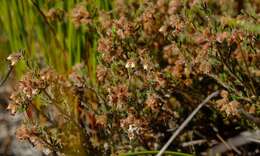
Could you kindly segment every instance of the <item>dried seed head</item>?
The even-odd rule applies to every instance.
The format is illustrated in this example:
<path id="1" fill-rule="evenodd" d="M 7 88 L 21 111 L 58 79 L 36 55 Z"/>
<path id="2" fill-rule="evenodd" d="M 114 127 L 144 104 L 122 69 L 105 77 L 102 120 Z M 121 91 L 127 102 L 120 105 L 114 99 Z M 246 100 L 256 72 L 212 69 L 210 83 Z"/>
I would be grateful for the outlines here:
<path id="1" fill-rule="evenodd" d="M 61 20 L 62 20 L 64 16 L 65 13 L 64 10 L 57 8 L 52 8 L 50 9 L 45 13 L 48 20 L 49 19 L 50 21 Z"/>
<path id="2" fill-rule="evenodd" d="M 18 107 L 17 104 L 12 103 L 8 103 L 10 104 L 8 105 L 7 110 L 11 111 L 11 114 L 14 115 L 17 111 Z"/>
<path id="3" fill-rule="evenodd" d="M 16 137 L 19 139 L 24 140 L 30 138 L 31 134 L 30 130 L 23 124 L 24 125 L 20 125 L 22 126 L 18 128 L 16 132 Z"/>
<path id="4" fill-rule="evenodd" d="M 84 6 L 85 5 L 77 5 L 72 11 L 72 20 L 76 27 L 78 27 L 82 24 L 90 24 L 92 22 L 90 14 L 86 9 Z"/>
<path id="5" fill-rule="evenodd" d="M 144 70 L 148 70 L 148 64 L 144 64 L 143 67 Z"/>
<path id="6" fill-rule="evenodd" d="M 256 113 L 256 109 L 255 105 L 253 105 L 249 108 L 248 112 L 251 114 L 255 114 Z"/>
<path id="7" fill-rule="evenodd" d="M 211 71 L 211 64 L 207 61 L 205 60 L 201 62 L 199 66 L 199 72 L 205 74 L 209 74 Z"/>
<path id="8" fill-rule="evenodd" d="M 135 62 L 132 60 L 128 60 L 125 66 L 127 68 L 135 68 Z"/>
<path id="9" fill-rule="evenodd" d="M 222 111 L 224 111 L 227 115 L 228 116 L 239 116 L 239 114 L 238 110 L 240 106 L 240 103 L 237 101 L 232 101 L 222 107 L 221 110 Z"/>
<path id="10" fill-rule="evenodd" d="M 99 65 L 97 67 L 96 74 L 97 80 L 100 82 L 104 81 L 105 78 L 107 74 L 107 68 L 106 70 L 105 66 Z"/>
<path id="11" fill-rule="evenodd" d="M 12 66 L 16 65 L 18 62 L 22 57 L 22 53 L 20 52 L 16 52 L 18 53 L 14 53 L 8 56 L 7 59 L 9 62 L 10 60 L 11 66 Z"/>
<path id="12" fill-rule="evenodd" d="M 112 27 L 112 21 L 110 16 L 109 13 L 101 11 L 99 14 L 100 14 L 98 18 L 99 18 L 99 22 L 101 23 L 101 27 L 104 29 L 108 29 Z"/>
<path id="13" fill-rule="evenodd" d="M 103 126 L 101 127 L 106 127 L 107 126 L 107 122 L 108 118 L 107 120 L 107 115 L 98 115 L 96 118 L 96 124 Z"/>
<path id="14" fill-rule="evenodd" d="M 159 103 L 158 102 L 157 95 L 153 94 L 152 94 L 150 95 L 149 95 L 146 101 L 145 100 L 145 104 L 147 105 L 147 107 L 154 111 L 158 109 Z"/>
<path id="15" fill-rule="evenodd" d="M 225 90 L 223 90 L 220 92 L 220 96 L 223 98 L 228 98 L 229 93 Z"/>
<path id="16" fill-rule="evenodd" d="M 216 101 L 216 103 L 217 104 L 216 107 L 219 107 L 217 108 L 221 109 L 226 106 L 229 102 L 230 101 L 226 98 L 223 98 Z"/>

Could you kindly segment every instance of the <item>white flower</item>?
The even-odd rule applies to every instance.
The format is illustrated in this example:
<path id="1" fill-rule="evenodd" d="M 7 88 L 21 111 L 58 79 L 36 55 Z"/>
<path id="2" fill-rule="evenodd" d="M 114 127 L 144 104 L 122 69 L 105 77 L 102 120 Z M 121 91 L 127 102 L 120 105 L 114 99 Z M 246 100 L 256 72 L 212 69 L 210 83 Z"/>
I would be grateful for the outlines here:
<path id="1" fill-rule="evenodd" d="M 20 52 L 16 53 L 14 53 L 8 56 L 7 59 L 9 62 L 10 60 L 11 66 L 13 66 L 18 63 L 18 62 L 22 57 L 22 53 Z"/>
<path id="2" fill-rule="evenodd" d="M 33 96 L 37 94 L 38 93 L 38 89 L 32 89 L 32 94 Z"/>
<path id="3" fill-rule="evenodd" d="M 146 64 L 143 65 L 144 70 L 148 70 L 148 65 Z"/>
<path id="4" fill-rule="evenodd" d="M 128 136 L 130 140 L 133 140 L 135 138 L 135 134 L 138 134 L 139 132 L 139 128 L 137 127 L 133 124 L 134 125 L 129 125 L 128 132 Z"/>
<path id="5" fill-rule="evenodd" d="M 135 64 L 134 61 L 130 60 L 128 60 L 125 66 L 127 68 L 135 68 Z"/>

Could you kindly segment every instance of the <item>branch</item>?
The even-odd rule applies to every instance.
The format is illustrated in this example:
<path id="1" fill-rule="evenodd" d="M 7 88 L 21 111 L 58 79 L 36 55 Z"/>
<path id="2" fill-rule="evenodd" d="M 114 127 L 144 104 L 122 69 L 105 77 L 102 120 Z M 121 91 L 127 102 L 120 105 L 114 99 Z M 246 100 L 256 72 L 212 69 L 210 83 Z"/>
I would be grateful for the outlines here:
<path id="1" fill-rule="evenodd" d="M 240 135 L 236 136 L 231 138 L 226 141 L 225 142 L 230 146 L 236 147 L 244 145 L 252 142 L 259 143 L 259 140 L 257 140 L 260 136 L 260 131 L 258 130 L 254 131 L 251 131 L 253 132 L 247 131 L 243 131 L 245 132 L 240 133 Z M 211 149 L 210 149 L 208 154 L 211 156 L 215 156 L 215 155 L 223 153 L 229 150 L 226 146 L 226 145 L 222 143 L 215 146 Z"/>
<path id="2" fill-rule="evenodd" d="M 6 75 L 1 81 L 0 86 L 1 87 L 7 80 L 14 68 L 14 66 L 10 66 L 10 67 L 7 74 Z"/>
<path id="3" fill-rule="evenodd" d="M 219 93 L 219 91 L 216 91 L 214 92 L 207 97 L 203 102 L 199 104 L 195 110 L 191 113 L 181 125 L 173 134 L 169 140 L 167 142 L 156 156 L 162 156 L 162 155 L 168 147 L 176 137 L 187 125 L 192 119 L 201 108 L 212 98 L 218 95 Z"/>

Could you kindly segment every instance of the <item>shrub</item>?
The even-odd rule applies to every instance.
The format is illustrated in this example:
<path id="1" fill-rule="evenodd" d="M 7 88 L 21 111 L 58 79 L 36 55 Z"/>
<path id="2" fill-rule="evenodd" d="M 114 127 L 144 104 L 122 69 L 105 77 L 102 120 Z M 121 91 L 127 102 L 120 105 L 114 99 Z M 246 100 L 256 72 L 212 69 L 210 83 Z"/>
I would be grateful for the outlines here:
<path id="1" fill-rule="evenodd" d="M 7 107 L 14 113 L 18 110 L 25 113 L 25 121 L 17 133 L 19 138 L 28 140 L 39 148 L 51 151 L 57 154 L 72 155 L 107 155 L 144 149 L 154 150 L 163 145 L 170 134 L 169 130 L 176 129 L 191 110 L 210 93 L 216 90 L 222 90 L 220 96 L 216 99 L 211 101 L 207 109 L 199 116 L 195 118 L 189 131 L 180 136 L 176 146 L 184 151 L 191 152 L 198 152 L 182 148 L 179 143 L 200 136 L 195 132 L 207 131 L 206 121 L 213 124 L 217 121 L 234 123 L 239 130 L 256 127 L 253 123 L 246 123 L 239 110 L 244 110 L 258 116 L 259 108 L 260 65 L 259 36 L 259 9 L 253 7 L 259 3 L 255 1 L 217 1 L 213 0 L 203 1 L 160 1 L 130 2 L 118 1 L 111 12 L 99 12 L 99 20 L 94 23 L 82 6 L 74 10 L 73 21 L 78 25 L 92 23 L 99 36 L 97 50 L 96 80 L 94 84 L 89 75 L 90 69 L 83 63 L 62 74 L 48 67 L 36 69 L 28 66 L 28 72 L 18 84 L 18 88 L 11 96 L 12 103 Z M 210 145 L 206 145 L 203 150 L 207 149 Z"/>

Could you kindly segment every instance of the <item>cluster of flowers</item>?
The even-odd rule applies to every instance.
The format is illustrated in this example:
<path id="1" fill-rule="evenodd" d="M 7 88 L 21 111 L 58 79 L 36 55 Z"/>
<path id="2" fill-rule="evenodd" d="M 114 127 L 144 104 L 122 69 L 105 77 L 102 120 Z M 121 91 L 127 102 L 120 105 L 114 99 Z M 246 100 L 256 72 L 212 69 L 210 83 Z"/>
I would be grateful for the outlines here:
<path id="1" fill-rule="evenodd" d="M 120 16 L 114 20 L 112 15 L 106 14 L 106 18 L 111 20 L 101 20 L 101 35 L 98 48 L 100 54 L 98 58 L 99 64 L 97 68 L 97 78 L 100 89 L 107 98 L 107 104 L 123 115 L 119 125 L 128 135 L 129 140 L 138 140 L 139 144 L 156 150 L 167 133 L 163 129 L 177 128 L 180 117 L 185 114 L 183 110 L 188 110 L 193 107 L 207 95 L 217 89 L 222 90 L 221 95 L 212 105 L 222 117 L 235 122 L 241 117 L 239 110 L 244 109 L 255 115 L 259 108 L 257 100 L 259 96 L 259 74 L 257 77 L 260 67 L 258 61 L 260 54 L 259 45 L 259 37 L 255 31 L 240 26 L 230 24 L 232 20 L 250 19 L 246 22 L 255 24 L 260 20 L 241 13 L 242 9 L 248 9 L 245 5 L 252 8 L 254 3 L 241 4 L 237 2 L 211 1 L 168 1 L 161 0 L 157 1 L 146 1 L 142 4 L 138 4 L 134 1 L 126 4 L 122 1 L 117 1 L 120 5 L 115 8 Z M 233 9 L 229 15 L 235 18 L 229 18 L 225 15 L 226 11 L 223 3 L 231 5 Z M 129 8 L 135 10 L 126 12 L 122 8 Z M 134 16 L 131 12 L 137 12 Z M 124 117 L 125 112 L 129 112 Z"/>
<path id="2" fill-rule="evenodd" d="M 22 128 L 23 138 L 29 139 L 36 136 L 46 147 L 55 152 L 71 154 L 70 147 L 80 154 L 90 153 L 109 154 L 136 149 L 156 149 L 162 145 L 172 129 L 176 129 L 188 112 L 195 107 L 210 93 L 217 89 L 222 91 L 219 99 L 210 102 L 221 117 L 231 120 L 241 118 L 238 110 L 243 109 L 255 115 L 259 109 L 260 81 L 259 73 L 260 65 L 259 35 L 249 28 L 244 27 L 233 21 L 247 19 L 248 23 L 256 24 L 258 20 L 248 14 L 240 14 L 242 9 L 253 8 L 255 2 L 248 1 L 242 6 L 234 1 L 228 4 L 232 5 L 233 10 L 228 13 L 225 9 L 224 1 L 211 0 L 205 1 L 190 0 L 186 1 L 170 0 L 147 1 L 140 3 L 135 0 L 128 2 L 117 0 L 113 12 L 100 12 L 100 17 L 96 29 L 100 32 L 100 36 L 97 49 L 98 50 L 96 75 L 97 81 L 94 85 L 90 83 L 86 73 L 86 66 L 81 64 L 76 66 L 68 73 L 60 75 L 49 69 L 44 69 L 39 72 L 31 71 L 19 83 L 17 91 L 11 97 L 12 102 L 8 107 L 14 114 L 18 108 L 23 108 L 29 118 L 27 123 L 36 126 L 32 132 Z M 77 26 L 83 24 L 91 24 L 90 14 L 80 4 L 73 12 L 73 20 Z M 224 18 L 227 12 L 233 19 Z M 113 17 L 119 14 L 119 18 Z M 37 116 L 31 117 L 34 113 Z M 196 126 L 192 129 L 196 131 Z"/>

